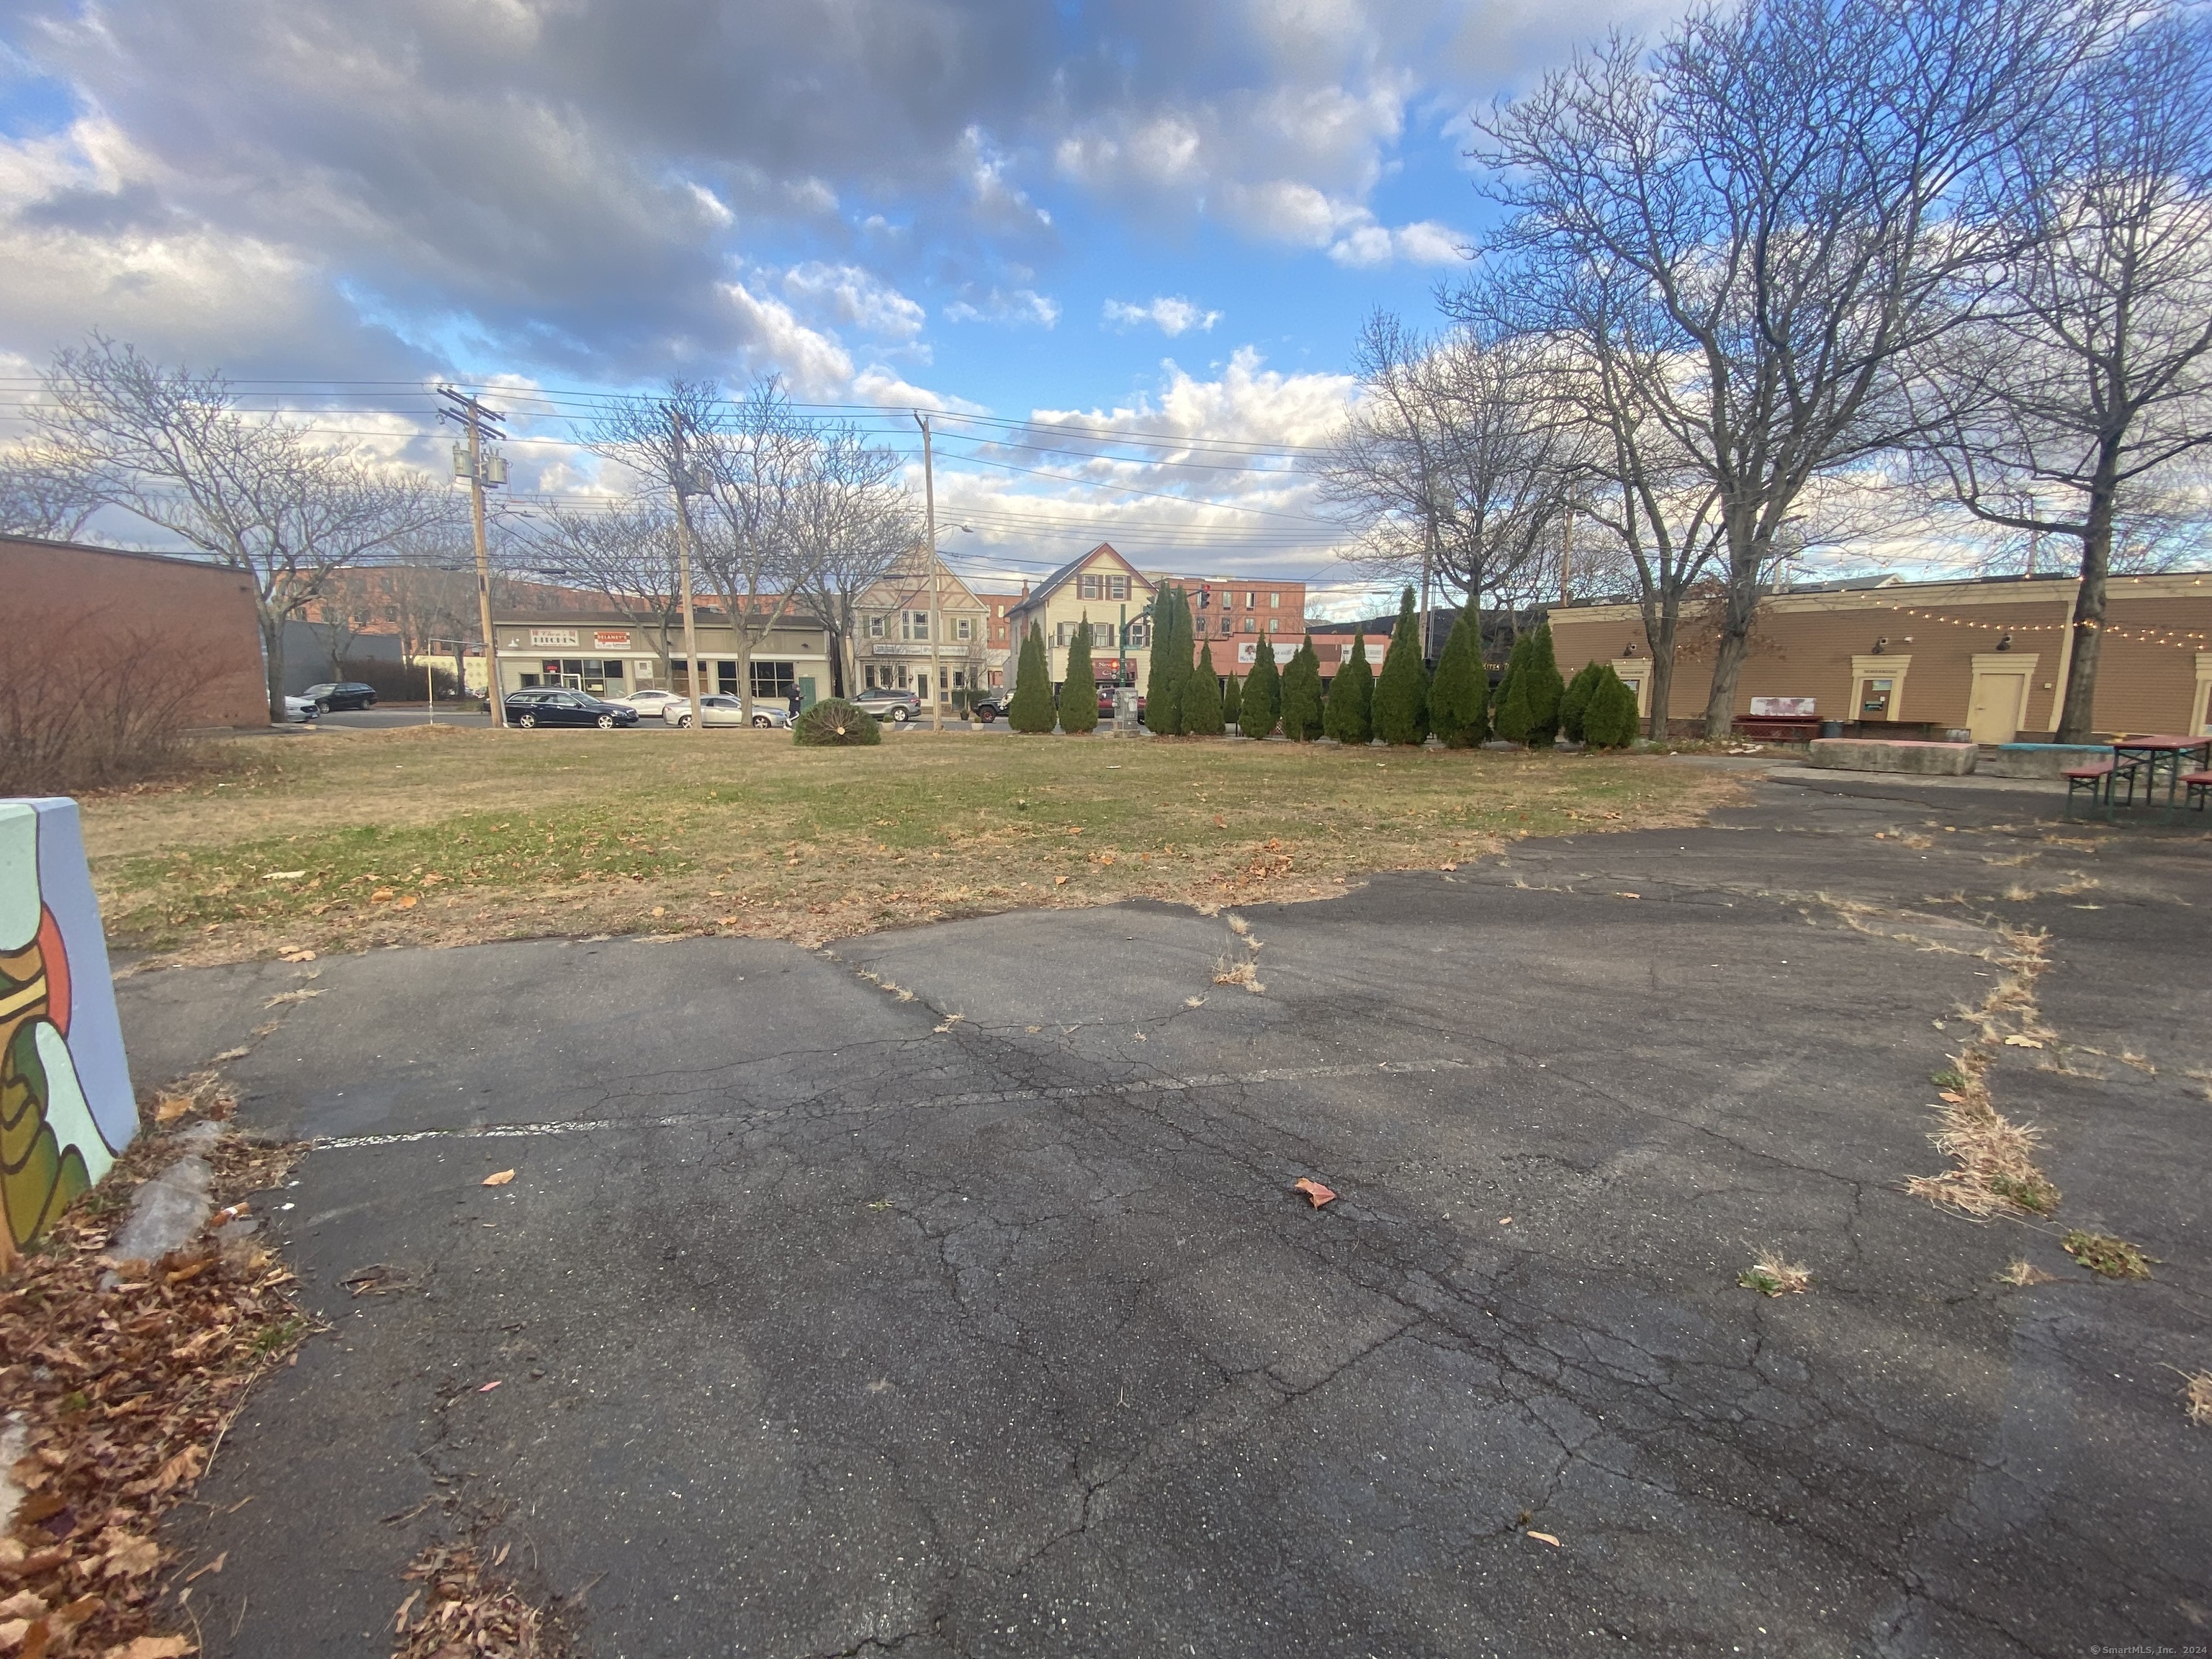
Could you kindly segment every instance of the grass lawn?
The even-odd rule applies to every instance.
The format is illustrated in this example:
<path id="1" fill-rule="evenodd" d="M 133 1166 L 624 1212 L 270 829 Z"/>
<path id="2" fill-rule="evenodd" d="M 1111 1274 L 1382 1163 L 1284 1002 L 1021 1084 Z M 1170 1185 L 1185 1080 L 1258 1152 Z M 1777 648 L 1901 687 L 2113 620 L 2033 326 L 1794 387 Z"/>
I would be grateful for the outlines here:
<path id="1" fill-rule="evenodd" d="M 1325 896 L 1370 870 L 1446 865 L 1477 857 L 1513 836 L 1689 823 L 1731 791 L 1723 777 L 1677 763 L 1624 756 L 1514 755 L 1213 741 L 1017 738 L 986 734 L 902 735 L 872 750 L 799 750 L 786 734 L 720 730 L 691 737 L 598 732 L 525 733 L 429 727 L 292 732 L 227 742 L 228 763 L 190 787 L 87 799 L 83 815 L 96 884 L 114 943 L 180 962 L 556 934 L 720 932 L 817 942 L 894 925 L 1024 907 L 1092 905 L 1137 895 L 1203 905 Z"/>

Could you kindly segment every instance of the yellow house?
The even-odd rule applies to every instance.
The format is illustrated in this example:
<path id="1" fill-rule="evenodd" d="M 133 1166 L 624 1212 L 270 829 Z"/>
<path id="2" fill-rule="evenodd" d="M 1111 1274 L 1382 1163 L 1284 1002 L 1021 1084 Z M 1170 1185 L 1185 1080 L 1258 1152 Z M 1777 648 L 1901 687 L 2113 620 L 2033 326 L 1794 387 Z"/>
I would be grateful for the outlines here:
<path id="1" fill-rule="evenodd" d="M 1086 622 L 1091 629 L 1093 672 L 1100 685 L 1119 683 L 1142 685 L 1148 670 L 1152 629 L 1147 611 L 1157 586 L 1109 544 L 1103 543 L 1047 577 L 1007 612 L 1011 629 L 1011 668 L 1018 669 L 1022 644 L 1032 623 L 1042 624 L 1054 685 L 1064 679 L 1068 644 Z"/>

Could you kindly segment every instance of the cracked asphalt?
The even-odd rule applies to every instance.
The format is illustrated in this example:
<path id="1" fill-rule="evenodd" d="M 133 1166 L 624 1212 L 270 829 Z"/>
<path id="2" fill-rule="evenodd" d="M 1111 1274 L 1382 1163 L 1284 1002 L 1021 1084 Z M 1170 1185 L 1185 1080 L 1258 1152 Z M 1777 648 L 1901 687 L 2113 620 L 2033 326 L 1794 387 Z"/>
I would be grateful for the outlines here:
<path id="1" fill-rule="evenodd" d="M 208 1655 L 386 1654 L 404 1563 L 428 1540 L 480 1522 L 592 1655 L 2054 1655 L 2212 1643 L 2212 1431 L 2185 1422 L 2175 1370 L 2212 1369 L 2205 1198 L 2212 1061 L 2204 836 L 2055 826 L 2049 798 L 1898 779 L 1761 781 L 1708 828 L 1527 842 L 1480 866 L 1382 877 L 1334 902 L 1204 915 L 1149 904 L 968 920 L 807 951 L 745 939 L 558 941 L 144 974 L 118 987 L 138 1076 L 179 1073 L 230 1048 L 246 1126 L 314 1142 L 289 1188 L 258 1203 L 329 1330 L 252 1397 L 173 1534 L 191 1564 L 230 1552 L 190 1603 Z M 1904 1194 L 1905 1176 L 1935 1170 L 1931 1083 L 1990 985 L 1999 924 L 2051 933 L 2040 1007 L 2060 1046 L 2004 1049 L 1990 1080 L 1998 1109 L 2045 1131 L 2043 1165 L 2066 1195 L 2050 1222 L 1973 1224 Z M 2095 1281 L 2057 1248 L 2066 1226 L 2119 1232 L 2159 1259 L 2148 1284 Z M 1769 1246 L 1811 1270 L 1808 1294 L 1762 1298 L 1735 1279 Z M 2021 1257 L 2058 1280 L 2016 1289 L 1997 1276 Z M 1342 1195 L 1316 1212 L 1290 1190 L 1310 1175 Z M 1263 992 L 1215 981 L 1247 961 Z"/>

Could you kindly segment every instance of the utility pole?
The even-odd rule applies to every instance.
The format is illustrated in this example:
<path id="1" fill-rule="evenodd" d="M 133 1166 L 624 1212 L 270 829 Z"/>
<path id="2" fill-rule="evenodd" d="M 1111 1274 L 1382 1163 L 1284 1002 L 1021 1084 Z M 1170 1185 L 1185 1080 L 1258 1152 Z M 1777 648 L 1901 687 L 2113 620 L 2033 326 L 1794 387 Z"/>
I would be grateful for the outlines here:
<path id="1" fill-rule="evenodd" d="M 704 731 L 700 691 L 691 567 L 691 539 L 686 503 L 689 479 L 685 454 L 684 416 L 680 409 L 672 404 L 668 406 L 672 454 L 672 482 L 675 495 L 680 592 L 690 713 L 690 730 L 696 734 Z M 733 628 L 740 625 L 740 618 L 731 618 Z"/>
<path id="2" fill-rule="evenodd" d="M 501 455 L 483 453 L 482 438 L 488 430 L 493 438 L 504 439 L 496 424 L 505 417 L 483 405 L 478 399 L 449 386 L 441 386 L 438 393 L 451 406 L 440 411 L 441 418 L 451 418 L 465 427 L 465 450 L 455 446 L 455 471 L 470 483 L 479 623 L 486 653 L 487 694 L 495 729 L 505 727 L 504 693 L 499 681 L 497 646 L 492 620 L 484 491 L 488 483 L 495 488 L 506 481 L 506 462 Z"/>
<path id="3" fill-rule="evenodd" d="M 1574 507 L 1571 501 L 1563 509 L 1563 520 L 1559 599 L 1563 605 L 1570 601 L 1570 593 Z"/>
<path id="4" fill-rule="evenodd" d="M 928 417 L 917 412 L 914 415 L 921 430 L 924 447 L 926 520 L 930 582 L 929 627 L 931 659 L 931 716 L 933 731 L 943 731 L 941 669 L 939 642 L 940 632 L 939 592 L 939 586 L 933 501 L 933 468 L 931 425 Z"/>

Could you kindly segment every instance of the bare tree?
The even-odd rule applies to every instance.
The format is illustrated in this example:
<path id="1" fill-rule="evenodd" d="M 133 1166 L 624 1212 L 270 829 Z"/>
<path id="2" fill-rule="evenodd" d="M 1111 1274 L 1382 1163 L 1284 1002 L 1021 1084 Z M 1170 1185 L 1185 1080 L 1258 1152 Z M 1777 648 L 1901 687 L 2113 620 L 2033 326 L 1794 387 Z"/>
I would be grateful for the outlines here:
<path id="1" fill-rule="evenodd" d="M 678 529 L 691 533 L 695 574 L 722 605 L 735 635 L 740 702 L 746 720 L 751 714 L 751 657 L 756 647 L 790 612 L 805 572 L 791 532 L 794 495 L 804 476 L 808 438 L 778 380 L 771 376 L 755 384 L 742 399 L 731 404 L 714 383 L 673 380 L 658 403 L 620 404 L 601 418 L 592 447 L 671 493 L 679 514 L 697 513 Z"/>
<path id="2" fill-rule="evenodd" d="M 529 534 L 562 578 L 588 586 L 653 642 L 664 686 L 672 683 L 673 635 L 680 634 L 681 614 L 676 528 L 672 510 L 665 502 L 641 498 L 625 507 L 592 513 L 553 511 Z"/>
<path id="3" fill-rule="evenodd" d="M 1378 311 L 1365 325 L 1354 358 L 1364 395 L 1322 465 L 1322 495 L 1362 527 L 1366 561 L 1393 579 L 1419 577 L 1425 599 L 1432 579 L 1455 587 L 1479 608 L 1486 596 L 1518 612 L 1516 601 L 1535 597 L 1545 565 L 1557 576 L 1556 544 L 1570 509 L 1579 437 L 1559 398 L 1548 343 L 1496 326 L 1483 303 L 1471 297 L 1458 307 L 1462 325 L 1433 341 L 1413 333 L 1395 317 Z"/>
<path id="4" fill-rule="evenodd" d="M 1710 735 L 1726 734 L 1763 574 L 1796 501 L 1823 473 L 1901 444 L 1916 416 L 1896 395 L 1893 364 L 1958 320 L 1950 301 L 1960 275 L 1985 267 L 2016 233 L 2003 207 L 2021 137 L 2053 114 L 2071 72 L 2106 27 L 2104 0 L 1744 0 L 1689 15 L 1651 52 L 1620 36 L 1487 117 L 1480 153 L 1510 219 L 1497 246 L 1525 289 L 1581 280 L 1589 266 L 1632 282 L 1621 299 L 1639 312 L 1636 331 L 1665 368 L 1639 387 L 1640 419 L 1656 423 L 1716 495 L 1729 593 L 1705 720 Z"/>
<path id="5" fill-rule="evenodd" d="M 855 656 L 858 605 L 869 590 L 904 571 L 917 594 L 927 594 L 930 578 L 927 554 L 917 550 L 921 532 L 919 514 L 899 477 L 902 464 L 896 452 L 867 443 L 862 433 L 841 424 L 814 432 L 807 447 L 801 480 L 793 493 L 787 522 L 801 594 L 829 630 L 836 696 L 851 695 L 857 676 Z"/>
<path id="6" fill-rule="evenodd" d="M 2079 575 L 2059 740 L 2085 742 L 2091 732 L 2109 573 L 2119 565 L 2156 566 L 2200 544 L 2202 506 L 2182 464 L 2212 443 L 2212 26 L 2195 12 L 2169 14 L 2138 27 L 2075 77 L 2068 99 L 2045 130 L 2024 137 L 2016 153 L 2018 243 L 2003 260 L 1965 274 L 1968 289 L 1954 300 L 1966 323 L 1929 343 L 1902 380 L 1905 397 L 1927 414 L 1928 436 L 1914 451 L 1919 472 L 1983 524 L 2024 535 L 2032 556 L 2070 543 Z"/>
<path id="7" fill-rule="evenodd" d="M 0 453 L 0 532 L 64 540 L 74 539 L 102 503 L 92 480 L 47 445 L 33 442 Z"/>
<path id="8" fill-rule="evenodd" d="M 421 472 L 378 465 L 356 448 L 315 446 L 305 428 L 280 420 L 252 419 L 238 410 L 234 392 L 220 374 L 165 368 L 96 334 L 88 346 L 59 352 L 44 379 L 46 401 L 33 412 L 42 436 L 64 462 L 91 481 L 99 498 L 161 527 L 216 562 L 249 577 L 258 610 L 271 719 L 283 719 L 284 624 L 321 597 L 334 574 L 447 516 L 453 508 L 448 491 Z"/>

